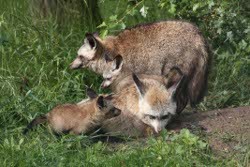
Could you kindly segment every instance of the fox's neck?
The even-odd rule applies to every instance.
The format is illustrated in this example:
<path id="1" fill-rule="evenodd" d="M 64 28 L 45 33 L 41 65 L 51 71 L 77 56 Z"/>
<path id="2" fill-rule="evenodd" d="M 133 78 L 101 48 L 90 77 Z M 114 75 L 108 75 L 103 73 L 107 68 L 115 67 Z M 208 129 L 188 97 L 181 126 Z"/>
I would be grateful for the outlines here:
<path id="1" fill-rule="evenodd" d="M 97 111 L 95 104 L 96 103 L 92 101 L 88 101 L 88 99 L 85 99 L 80 102 L 76 104 L 80 109 L 82 113 L 83 112 L 87 115 L 91 115 L 95 114 L 96 109 Z M 94 111 L 95 112 L 90 112 L 90 111 Z"/>

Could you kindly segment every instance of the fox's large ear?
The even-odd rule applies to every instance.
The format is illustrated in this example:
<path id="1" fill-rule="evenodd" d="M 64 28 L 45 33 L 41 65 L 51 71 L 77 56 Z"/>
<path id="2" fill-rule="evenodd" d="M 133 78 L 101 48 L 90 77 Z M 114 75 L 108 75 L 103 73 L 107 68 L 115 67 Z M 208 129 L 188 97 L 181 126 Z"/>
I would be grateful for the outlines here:
<path id="1" fill-rule="evenodd" d="M 93 99 L 97 97 L 98 97 L 98 95 L 93 89 L 89 88 L 87 88 L 86 92 L 87 96 L 91 99 Z"/>
<path id="2" fill-rule="evenodd" d="M 97 100 L 97 104 L 100 110 L 101 109 L 105 107 L 107 107 L 107 101 L 103 99 L 105 98 L 103 96 L 99 96 Z"/>
<path id="3" fill-rule="evenodd" d="M 185 78 L 185 77 L 181 70 L 177 67 L 172 67 L 174 68 L 171 68 L 169 72 L 166 76 L 167 80 L 166 86 L 173 99 L 176 100 L 177 91 L 178 92 L 183 90 L 180 89 L 184 86 Z"/>
<path id="4" fill-rule="evenodd" d="M 107 95 L 109 96 L 106 96 L 103 100 L 106 105 L 106 106 L 108 109 L 107 113 L 106 114 L 106 118 L 109 118 L 107 119 L 112 118 L 118 116 L 121 114 L 121 110 L 115 107 L 112 101 L 113 97 L 112 95 Z"/>
<path id="5" fill-rule="evenodd" d="M 123 64 L 123 59 L 121 55 L 117 55 L 114 59 L 112 65 L 112 70 L 113 72 L 117 72 L 121 71 Z"/>
<path id="6" fill-rule="evenodd" d="M 98 41 L 95 36 L 95 34 L 87 33 L 85 34 L 85 38 L 84 42 L 90 45 L 91 48 L 94 49 L 97 47 Z"/>
<path id="7" fill-rule="evenodd" d="M 145 95 L 146 91 L 146 87 L 139 79 L 136 74 L 135 75 L 133 72 L 132 77 L 135 83 L 137 89 L 141 97 L 143 97 Z"/>

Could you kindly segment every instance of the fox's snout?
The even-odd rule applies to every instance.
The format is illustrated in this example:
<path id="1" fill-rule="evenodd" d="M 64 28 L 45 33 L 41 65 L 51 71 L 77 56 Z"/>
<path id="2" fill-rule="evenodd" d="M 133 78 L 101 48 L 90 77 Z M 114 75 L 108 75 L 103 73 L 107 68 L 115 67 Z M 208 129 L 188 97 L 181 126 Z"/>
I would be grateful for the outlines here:
<path id="1" fill-rule="evenodd" d="M 100 87 L 103 89 L 108 87 L 108 86 L 104 80 L 103 82 L 102 82 Z"/>
<path id="2" fill-rule="evenodd" d="M 79 67 L 78 65 L 78 67 L 73 64 L 73 62 L 71 63 L 69 68 L 72 69 L 78 69 Z"/>
<path id="3" fill-rule="evenodd" d="M 77 69 L 85 67 L 84 66 L 83 61 L 79 58 L 77 57 L 70 65 L 70 69 Z"/>
<path id="4" fill-rule="evenodd" d="M 156 133 L 158 133 L 162 131 L 162 128 L 160 127 L 156 127 L 155 130 Z"/>

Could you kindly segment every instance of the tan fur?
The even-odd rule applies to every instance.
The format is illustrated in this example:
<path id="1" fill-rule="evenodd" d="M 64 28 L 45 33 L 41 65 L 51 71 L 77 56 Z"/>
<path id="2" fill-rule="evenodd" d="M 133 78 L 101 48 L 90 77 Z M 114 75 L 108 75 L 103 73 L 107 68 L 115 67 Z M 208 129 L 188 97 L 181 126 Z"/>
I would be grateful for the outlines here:
<path id="1" fill-rule="evenodd" d="M 128 110 L 135 114 L 137 112 L 139 112 L 139 106 L 138 108 L 139 102 L 139 95 L 134 82 L 132 79 L 132 75 L 127 78 L 123 80 L 125 81 L 122 82 L 127 82 L 127 85 L 118 91 L 113 95 L 114 99 L 113 100 L 114 106 L 122 110 Z M 157 102 L 160 98 L 161 102 L 168 99 L 168 93 L 165 86 L 160 81 L 159 83 L 160 77 L 163 81 L 164 77 L 158 76 L 159 80 L 155 80 L 153 76 L 152 78 L 151 75 L 143 75 L 140 78 L 147 87 L 148 89 L 145 98 L 146 98 L 153 103 Z"/>
<path id="2" fill-rule="evenodd" d="M 162 85 L 161 87 L 153 87 L 153 88 L 148 90 L 145 96 L 146 100 L 148 101 L 150 106 L 155 106 L 166 103 L 166 102 L 170 102 L 170 96 L 169 92 L 167 92 L 165 87 L 163 88 L 162 89 Z"/>
<path id="3" fill-rule="evenodd" d="M 184 21 L 165 21 L 139 26 L 129 29 L 123 31 L 116 36 L 109 36 L 103 40 L 97 39 L 100 46 L 99 47 L 101 51 L 96 52 L 96 56 L 85 66 L 90 68 L 97 73 L 101 73 L 105 67 L 103 65 L 105 62 L 102 55 L 108 54 L 112 60 L 118 53 L 123 57 L 125 66 L 133 71 L 133 72 L 138 73 L 158 75 L 166 75 L 173 66 L 178 66 L 188 79 L 188 99 L 193 106 L 202 100 L 206 91 L 209 66 L 211 62 L 211 54 L 207 43 L 196 26 Z"/>
<path id="4" fill-rule="evenodd" d="M 147 132 L 155 132 L 149 125 L 145 124 L 142 120 L 143 114 L 151 112 L 150 108 L 154 108 L 155 115 L 158 111 L 161 116 L 162 110 L 160 109 L 170 106 L 169 103 L 173 103 L 170 98 L 171 94 L 168 91 L 163 82 L 168 80 L 161 76 L 141 75 L 140 79 L 143 83 L 146 86 L 147 90 L 144 97 L 140 97 L 140 95 L 131 76 L 126 77 L 121 83 L 125 82 L 126 86 L 122 87 L 119 91 L 112 95 L 112 102 L 115 107 L 121 109 L 121 114 L 117 117 L 103 121 L 102 128 L 106 131 L 112 134 L 116 134 L 130 136 L 136 136 L 136 137 L 152 135 L 152 133 Z M 139 106 L 140 98 L 144 98 L 148 102 L 149 108 L 140 108 Z M 177 111 L 173 111 L 175 112 L 170 114 L 175 115 Z"/>
<path id="5" fill-rule="evenodd" d="M 104 121 L 101 127 L 107 134 L 114 136 L 119 135 L 117 136 L 136 137 L 145 137 L 149 136 L 154 135 L 154 130 L 149 126 L 144 123 L 139 119 L 132 114 L 131 113 L 131 112 L 127 110 L 123 110 L 119 116 L 114 118 L 109 119 Z"/>
<path id="6" fill-rule="evenodd" d="M 112 102 L 117 109 L 118 107 L 121 111 L 121 114 L 115 118 L 110 119 L 103 122 L 102 127 L 103 130 L 109 134 L 114 135 L 118 135 L 134 137 L 139 137 L 146 136 L 148 135 L 146 130 L 150 127 L 142 122 L 137 116 L 137 114 L 139 111 L 139 95 L 134 84 L 132 80 L 131 81 L 128 86 L 124 88 L 119 92 L 115 93 L 117 94 L 112 95 Z"/>
<path id="7" fill-rule="evenodd" d="M 55 132 L 60 133 L 65 131 L 69 131 L 69 133 L 77 134 L 84 133 L 93 129 L 96 125 L 100 125 L 101 120 L 105 118 L 104 117 L 96 106 L 96 100 L 90 102 L 86 102 L 86 103 L 81 105 L 71 104 L 66 104 L 55 107 L 52 111 L 47 114 L 48 122 L 50 126 Z"/>
<path id="8" fill-rule="evenodd" d="M 113 105 L 109 102 L 100 108 L 99 103 L 98 105 L 100 98 L 101 98 L 105 100 L 105 97 L 101 96 L 97 96 L 96 98 L 91 98 L 88 100 L 84 100 L 81 102 L 77 104 L 67 104 L 59 105 L 53 109 L 48 113 L 44 116 L 36 118 L 30 123 L 24 131 L 24 134 L 27 133 L 28 129 L 30 129 L 34 126 L 41 123 L 47 121 L 52 130 L 57 133 L 66 133 L 79 134 L 88 132 L 99 126 L 100 126 L 103 121 L 111 118 L 116 116 L 120 114 L 120 110 L 117 109 L 113 107 Z"/>
<path id="9" fill-rule="evenodd" d="M 127 69 L 125 71 L 123 66 L 122 70 L 121 74 L 120 72 L 117 78 L 114 78 L 114 80 L 111 84 L 110 87 L 113 92 L 118 92 L 125 88 L 133 83 L 132 75 L 132 71 Z M 154 75 L 140 74 L 138 75 L 140 79 L 145 80 L 149 79 L 151 81 L 155 82 L 159 82 L 163 84 L 167 83 L 167 79 L 164 76 Z M 107 78 L 104 78 L 104 82 L 105 80 Z"/>
<path id="10" fill-rule="evenodd" d="M 154 106 L 154 104 L 161 103 L 165 100 L 165 101 L 169 101 L 169 92 L 166 91 L 165 88 L 170 86 L 169 84 L 175 83 L 176 82 L 180 79 L 181 75 L 183 75 L 179 68 L 178 72 L 175 67 L 173 67 L 166 76 L 151 75 L 141 74 L 138 75 L 141 80 L 146 82 L 148 81 L 154 85 L 154 87 L 151 86 L 151 89 L 148 90 L 147 94 L 150 99 L 148 99 L 150 106 Z M 134 82 L 132 78 L 132 71 L 127 68 L 122 66 L 117 72 L 119 74 L 115 76 L 113 74 L 112 76 L 113 70 L 110 70 L 110 64 L 108 69 L 108 65 L 103 71 L 107 76 L 111 76 L 112 80 L 108 80 L 103 74 L 104 79 L 102 85 L 110 86 L 114 93 L 119 92 L 124 89 L 128 87 Z M 177 112 L 178 114 L 182 112 L 182 110 L 186 107 L 187 103 L 187 88 L 186 77 L 182 83 L 183 83 L 178 90 L 176 101 L 177 101 Z M 111 62 L 109 62 L 105 64 L 109 64 Z M 164 91 L 167 94 L 163 94 Z"/>

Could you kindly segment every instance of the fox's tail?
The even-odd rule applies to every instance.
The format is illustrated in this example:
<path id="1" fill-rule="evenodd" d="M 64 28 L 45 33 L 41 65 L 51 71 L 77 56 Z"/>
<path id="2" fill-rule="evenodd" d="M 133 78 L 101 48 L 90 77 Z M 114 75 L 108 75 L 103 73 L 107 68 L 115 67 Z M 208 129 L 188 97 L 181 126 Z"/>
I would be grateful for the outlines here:
<path id="1" fill-rule="evenodd" d="M 210 71 L 211 68 L 212 58 L 213 57 L 211 49 L 209 45 L 207 43 L 206 45 L 202 47 L 198 53 L 202 58 L 196 65 L 195 67 L 196 69 L 194 73 L 192 79 L 191 77 L 190 83 L 188 87 L 188 90 L 190 101 L 191 106 L 194 107 L 201 101 L 202 101 L 203 97 L 204 97 L 207 90 L 208 79 L 208 75 Z"/>
<path id="2" fill-rule="evenodd" d="M 47 116 L 45 115 L 41 115 L 43 116 L 40 116 L 32 120 L 23 131 L 23 133 L 24 135 L 35 126 L 39 124 L 41 124 L 47 121 Z"/>

